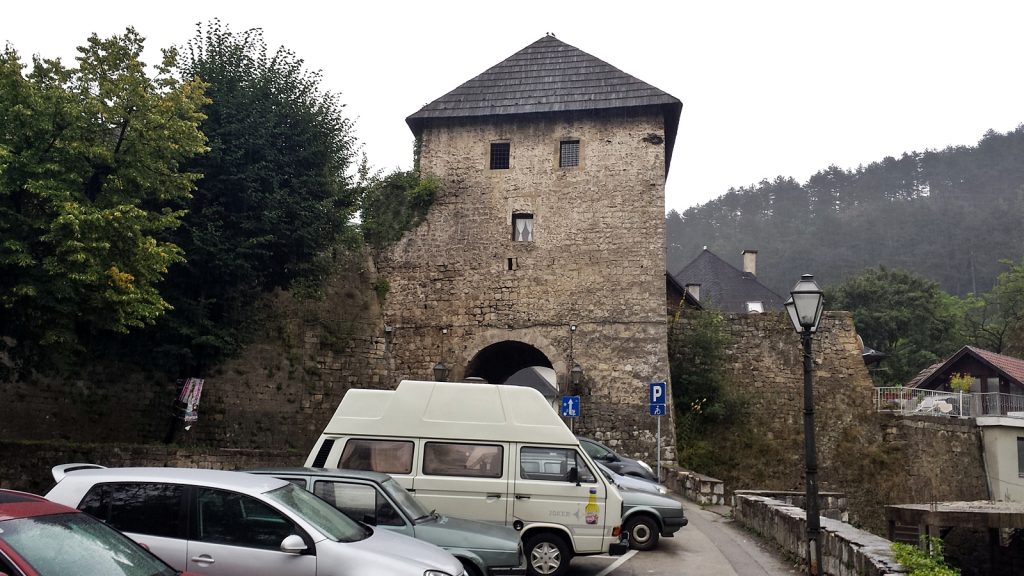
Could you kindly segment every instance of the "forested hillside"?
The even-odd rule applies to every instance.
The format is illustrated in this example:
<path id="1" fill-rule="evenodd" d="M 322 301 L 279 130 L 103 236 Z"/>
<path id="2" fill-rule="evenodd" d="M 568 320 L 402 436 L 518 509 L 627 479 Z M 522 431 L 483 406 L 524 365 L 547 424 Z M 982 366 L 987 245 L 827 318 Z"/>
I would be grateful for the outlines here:
<path id="1" fill-rule="evenodd" d="M 823 285 L 834 285 L 869 267 L 882 266 L 905 270 L 935 281 L 949 294 L 981 293 L 992 289 L 1000 272 L 1007 270 L 1001 260 L 1021 261 L 1024 247 L 1024 125 L 1008 133 L 987 132 L 976 146 L 951 147 L 940 151 L 911 152 L 850 170 L 829 166 L 803 183 L 781 176 L 750 187 L 731 189 L 721 197 L 681 213 L 672 210 L 666 217 L 669 272 L 679 271 L 705 247 L 738 266 L 743 249 L 758 249 L 758 278 L 780 294 L 786 294 L 802 273 L 813 273 Z"/>

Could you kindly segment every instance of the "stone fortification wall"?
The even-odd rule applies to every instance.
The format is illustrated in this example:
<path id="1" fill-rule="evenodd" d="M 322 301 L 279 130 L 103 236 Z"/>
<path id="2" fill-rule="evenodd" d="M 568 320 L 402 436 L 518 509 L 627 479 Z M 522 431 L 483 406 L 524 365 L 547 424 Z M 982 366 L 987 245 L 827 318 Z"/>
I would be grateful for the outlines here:
<path id="1" fill-rule="evenodd" d="M 375 293 L 371 287 L 376 278 L 371 264 L 360 258 L 340 264 L 323 300 L 300 300 L 283 293 L 270 296 L 259 309 L 263 317 L 252 320 L 261 330 L 239 356 L 200 376 L 205 378 L 199 421 L 190 431 L 180 430 L 174 443 L 185 446 L 211 445 L 220 448 L 244 448 L 309 450 L 349 388 L 390 386 L 386 340 Z M 0 440 L 65 440 L 77 443 L 105 442 L 134 443 L 162 442 L 168 430 L 172 403 L 181 387 L 165 377 L 145 373 L 135 366 L 88 366 L 88 371 L 71 380 L 34 379 L 29 382 L 0 382 L 0 392 L 6 400 L 0 412 Z"/>
<path id="2" fill-rule="evenodd" d="M 524 343 L 544 356 L 557 374 L 559 391 L 581 394 L 583 416 L 573 424 L 578 432 L 609 440 L 624 452 L 652 460 L 656 443 L 655 423 L 646 410 L 647 383 L 668 380 L 665 298 L 664 197 L 665 152 L 663 119 L 659 111 L 581 115 L 558 120 L 541 117 L 501 121 L 455 121 L 425 128 L 422 139 L 421 172 L 438 178 L 442 186 L 425 222 L 378 259 L 379 271 L 390 287 L 384 306 L 385 321 L 394 328 L 388 349 L 394 361 L 392 380 L 430 378 L 432 365 L 442 360 L 453 369 L 450 380 L 471 376 L 474 358 L 489 346 L 509 342 Z M 559 168 L 559 143 L 567 138 L 580 141 L 580 166 Z M 490 170 L 488 162 L 491 142 L 510 143 L 510 169 Z M 513 241 L 513 214 L 533 215 L 533 241 Z M 583 386 L 570 391 L 565 384 L 574 361 L 584 369 Z M 662 423 L 666 459 L 673 460 L 671 417 Z"/>
<path id="3" fill-rule="evenodd" d="M 819 491 L 833 491 L 847 494 L 850 522 L 878 534 L 886 534 L 885 504 L 944 500 L 974 500 L 988 498 L 978 431 L 974 421 L 923 416 L 902 418 L 873 411 L 873 387 L 863 363 L 850 313 L 827 311 L 813 343 L 813 382 Z M 734 315 L 724 324 L 729 333 L 730 391 L 744 401 L 744 415 L 716 442 L 731 464 L 702 472 L 724 480 L 727 493 L 736 490 L 802 490 L 805 467 L 803 427 L 803 375 L 801 343 L 788 318 L 782 314 Z"/>

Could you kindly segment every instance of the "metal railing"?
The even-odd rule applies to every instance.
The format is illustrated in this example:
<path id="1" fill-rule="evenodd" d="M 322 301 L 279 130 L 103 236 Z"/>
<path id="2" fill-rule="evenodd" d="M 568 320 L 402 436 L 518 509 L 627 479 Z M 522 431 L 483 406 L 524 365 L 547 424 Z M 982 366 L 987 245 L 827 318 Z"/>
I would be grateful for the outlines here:
<path id="1" fill-rule="evenodd" d="M 874 396 L 875 410 L 881 412 L 890 412 L 907 415 L 911 414 L 966 418 L 984 416 L 1000 416 L 1024 419 L 1024 396 L 998 393 L 967 393 L 898 387 L 876 387 Z"/>

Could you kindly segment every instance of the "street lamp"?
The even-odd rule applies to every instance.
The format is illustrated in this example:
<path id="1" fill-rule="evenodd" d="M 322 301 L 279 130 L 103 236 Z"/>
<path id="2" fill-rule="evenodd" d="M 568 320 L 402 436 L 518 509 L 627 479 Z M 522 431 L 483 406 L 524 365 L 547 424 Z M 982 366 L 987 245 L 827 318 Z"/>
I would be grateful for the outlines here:
<path id="1" fill-rule="evenodd" d="M 446 381 L 449 372 L 449 368 L 442 362 L 444 361 L 440 361 L 434 365 L 432 369 L 436 381 L 442 382 Z"/>
<path id="2" fill-rule="evenodd" d="M 804 406 L 804 426 L 806 473 L 806 518 L 808 549 L 808 573 L 815 576 L 821 573 L 822 563 L 818 493 L 816 477 L 816 453 L 814 437 L 814 410 L 812 386 L 812 336 L 816 331 L 821 318 L 823 307 L 823 293 L 810 274 L 805 274 L 790 292 L 791 298 L 784 304 L 796 331 L 800 334 L 803 348 Z"/>
<path id="3" fill-rule="evenodd" d="M 570 379 L 572 386 L 572 391 L 576 391 L 578 386 L 581 381 L 583 373 L 583 368 L 577 363 L 575 363 L 570 371 Z"/>

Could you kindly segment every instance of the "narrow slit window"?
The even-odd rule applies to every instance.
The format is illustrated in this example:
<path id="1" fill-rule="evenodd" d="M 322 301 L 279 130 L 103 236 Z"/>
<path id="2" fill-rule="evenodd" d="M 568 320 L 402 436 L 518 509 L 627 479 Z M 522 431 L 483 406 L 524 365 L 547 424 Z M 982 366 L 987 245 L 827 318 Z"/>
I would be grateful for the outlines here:
<path id="1" fill-rule="evenodd" d="M 490 169 L 494 170 L 499 169 L 510 169 L 510 143 L 504 142 L 506 143 L 491 143 L 490 148 Z"/>
<path id="2" fill-rule="evenodd" d="M 512 219 L 513 227 L 513 240 L 518 241 L 529 242 L 533 240 L 533 228 L 534 220 L 532 214 L 514 214 Z"/>
<path id="3" fill-rule="evenodd" d="M 579 160 L 580 140 L 567 140 L 560 143 L 560 153 L 559 164 L 560 168 L 575 167 L 579 166 Z"/>

